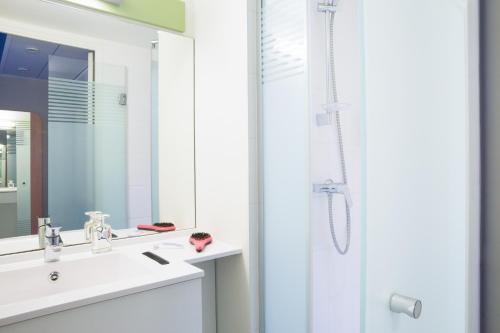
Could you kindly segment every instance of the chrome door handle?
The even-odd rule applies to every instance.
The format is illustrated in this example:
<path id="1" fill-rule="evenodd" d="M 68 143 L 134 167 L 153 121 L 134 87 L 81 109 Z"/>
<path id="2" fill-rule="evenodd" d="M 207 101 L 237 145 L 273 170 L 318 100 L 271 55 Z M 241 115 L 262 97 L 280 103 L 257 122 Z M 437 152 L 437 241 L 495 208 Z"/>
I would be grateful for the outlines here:
<path id="1" fill-rule="evenodd" d="M 405 296 L 397 294 L 393 294 L 390 299 L 390 310 L 395 313 L 401 313 L 405 314 L 414 319 L 418 319 L 420 317 L 422 310 L 422 303 L 420 300 Z"/>

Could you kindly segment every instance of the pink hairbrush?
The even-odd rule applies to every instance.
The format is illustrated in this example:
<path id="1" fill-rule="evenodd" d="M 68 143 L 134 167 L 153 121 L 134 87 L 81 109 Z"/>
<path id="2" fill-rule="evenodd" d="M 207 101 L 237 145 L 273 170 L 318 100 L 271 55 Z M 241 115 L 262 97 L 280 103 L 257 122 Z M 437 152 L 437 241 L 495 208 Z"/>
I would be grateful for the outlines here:
<path id="1" fill-rule="evenodd" d="M 137 229 L 142 230 L 147 230 L 151 231 L 162 232 L 175 231 L 176 229 L 175 225 L 172 223 L 156 223 L 154 224 L 145 224 L 139 225 L 138 224 Z"/>
<path id="2" fill-rule="evenodd" d="M 200 232 L 198 233 L 193 233 L 190 238 L 189 240 L 192 245 L 194 245 L 197 252 L 202 252 L 208 244 L 212 243 L 213 239 L 211 235 L 208 233 Z"/>

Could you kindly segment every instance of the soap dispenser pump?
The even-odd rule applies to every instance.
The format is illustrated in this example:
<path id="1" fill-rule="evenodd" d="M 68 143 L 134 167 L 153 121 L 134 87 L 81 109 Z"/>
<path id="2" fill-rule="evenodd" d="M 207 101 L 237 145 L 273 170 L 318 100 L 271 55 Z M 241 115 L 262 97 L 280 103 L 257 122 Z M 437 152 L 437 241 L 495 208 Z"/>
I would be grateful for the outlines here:
<path id="1" fill-rule="evenodd" d="M 84 225 L 84 229 L 85 239 L 87 242 L 92 240 L 91 239 L 92 227 L 95 225 L 97 216 L 103 213 L 99 211 L 88 211 L 90 212 L 85 212 L 85 215 L 89 217 L 89 219 Z"/>
<path id="2" fill-rule="evenodd" d="M 92 227 L 91 237 L 92 245 L 92 252 L 96 254 L 111 251 L 112 247 L 112 231 L 111 226 L 105 223 L 105 220 L 111 216 L 107 214 L 100 213 L 95 215 L 95 222 Z"/>

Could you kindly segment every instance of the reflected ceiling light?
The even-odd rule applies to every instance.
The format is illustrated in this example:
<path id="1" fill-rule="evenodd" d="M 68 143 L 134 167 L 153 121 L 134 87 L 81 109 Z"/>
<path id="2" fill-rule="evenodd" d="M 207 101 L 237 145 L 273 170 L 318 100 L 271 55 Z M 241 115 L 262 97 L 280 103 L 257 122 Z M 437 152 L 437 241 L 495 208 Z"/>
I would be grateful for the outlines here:
<path id="1" fill-rule="evenodd" d="M 24 72 L 30 70 L 26 67 L 17 67 L 17 71 L 19 71 Z"/>
<path id="2" fill-rule="evenodd" d="M 35 47 L 26 47 L 26 51 L 30 53 L 36 53 L 40 52 L 40 49 L 39 49 Z"/>
<path id="3" fill-rule="evenodd" d="M 5 129 L 10 129 L 15 128 L 15 122 L 9 121 L 0 120 L 0 128 Z"/>
<path id="4" fill-rule="evenodd" d="M 7 139 L 10 139 L 10 135 L 8 133 L 6 136 Z"/>

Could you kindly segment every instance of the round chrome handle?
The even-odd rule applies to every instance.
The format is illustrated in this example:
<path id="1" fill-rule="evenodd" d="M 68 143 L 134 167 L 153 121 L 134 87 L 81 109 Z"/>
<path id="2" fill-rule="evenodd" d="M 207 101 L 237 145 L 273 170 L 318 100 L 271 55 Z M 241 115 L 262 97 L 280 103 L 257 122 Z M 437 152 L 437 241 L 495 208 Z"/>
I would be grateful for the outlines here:
<path id="1" fill-rule="evenodd" d="M 393 294 L 390 299 L 390 310 L 395 313 L 402 313 L 407 315 L 412 318 L 417 319 L 420 317 L 422 310 L 422 303 L 420 300 L 405 296 L 397 294 Z"/>

